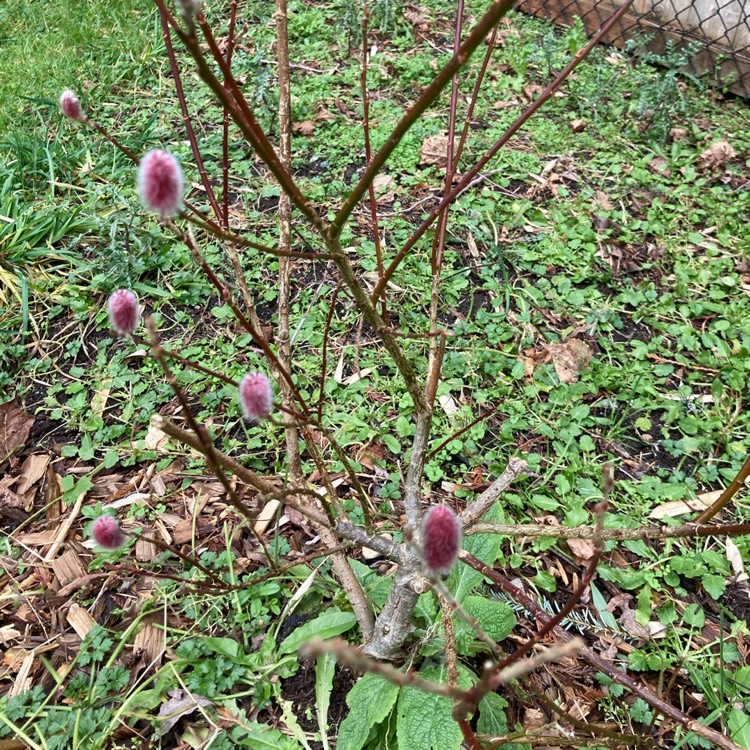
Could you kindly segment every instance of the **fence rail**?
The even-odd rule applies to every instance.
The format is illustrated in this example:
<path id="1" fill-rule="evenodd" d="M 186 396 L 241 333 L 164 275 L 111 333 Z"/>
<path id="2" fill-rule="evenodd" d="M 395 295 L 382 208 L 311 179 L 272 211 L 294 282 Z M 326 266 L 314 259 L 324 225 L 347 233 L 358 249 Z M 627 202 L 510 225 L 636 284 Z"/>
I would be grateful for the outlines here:
<path id="1" fill-rule="evenodd" d="M 645 50 L 662 55 L 672 43 L 675 49 L 692 49 L 687 68 L 688 72 L 702 77 L 711 84 L 730 91 L 750 101 L 750 0 L 636 0 L 632 7 L 612 29 L 605 39 L 607 43 L 623 48 L 629 40 L 637 37 L 647 39 Z M 621 4 L 618 0 L 518 0 L 517 9 L 566 26 L 572 24 L 576 17 L 580 17 L 588 33 L 593 34 L 609 19 Z"/>

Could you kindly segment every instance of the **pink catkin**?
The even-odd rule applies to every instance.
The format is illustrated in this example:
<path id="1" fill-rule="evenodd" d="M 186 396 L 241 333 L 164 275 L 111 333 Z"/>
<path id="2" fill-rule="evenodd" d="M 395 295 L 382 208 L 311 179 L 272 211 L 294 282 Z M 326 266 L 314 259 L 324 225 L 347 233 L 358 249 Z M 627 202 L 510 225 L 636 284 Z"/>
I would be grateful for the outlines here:
<path id="1" fill-rule="evenodd" d="M 115 331 L 120 334 L 132 334 L 137 327 L 140 321 L 140 311 L 137 296 L 131 291 L 127 289 L 120 289 L 112 294 L 109 299 L 107 305 L 110 324 Z"/>
<path id="2" fill-rule="evenodd" d="M 83 112 L 79 100 L 73 91 L 66 89 L 62 94 L 60 98 L 60 104 L 63 114 L 71 120 L 79 121 L 83 120 Z"/>
<path id="3" fill-rule="evenodd" d="M 433 506 L 424 517 L 422 532 L 423 554 L 425 563 L 428 570 L 442 574 L 447 573 L 454 565 L 458 555 L 461 537 L 460 528 L 455 513 L 448 506 Z"/>
<path id="4" fill-rule="evenodd" d="M 183 186 L 183 174 L 178 161 L 173 155 L 161 150 L 155 149 L 146 153 L 139 163 L 137 178 L 137 185 L 140 198 L 146 208 L 157 213 L 163 218 L 176 215 L 179 211 L 182 202 Z"/>
<path id="5" fill-rule="evenodd" d="M 273 394 L 271 384 L 267 377 L 258 371 L 244 375 L 239 385 L 240 404 L 245 418 L 252 421 L 259 421 L 265 419 L 270 415 L 273 404 Z"/>
<path id="6" fill-rule="evenodd" d="M 123 531 L 121 530 L 117 519 L 110 515 L 106 514 L 96 518 L 92 525 L 92 537 L 98 546 L 106 550 L 113 551 L 121 548 L 126 543 L 126 537 Z"/>

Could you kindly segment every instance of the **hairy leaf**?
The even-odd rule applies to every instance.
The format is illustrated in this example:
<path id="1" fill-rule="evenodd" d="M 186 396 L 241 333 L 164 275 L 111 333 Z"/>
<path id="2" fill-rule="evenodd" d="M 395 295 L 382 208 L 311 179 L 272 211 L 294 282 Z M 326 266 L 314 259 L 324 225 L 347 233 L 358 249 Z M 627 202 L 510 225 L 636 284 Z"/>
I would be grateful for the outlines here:
<path id="1" fill-rule="evenodd" d="M 349 713 L 340 726 L 336 746 L 338 750 L 360 750 L 364 745 L 373 726 L 383 721 L 390 712 L 396 701 L 399 691 L 399 687 L 372 673 L 366 673 L 354 686 L 347 696 L 346 701 L 350 709 Z"/>

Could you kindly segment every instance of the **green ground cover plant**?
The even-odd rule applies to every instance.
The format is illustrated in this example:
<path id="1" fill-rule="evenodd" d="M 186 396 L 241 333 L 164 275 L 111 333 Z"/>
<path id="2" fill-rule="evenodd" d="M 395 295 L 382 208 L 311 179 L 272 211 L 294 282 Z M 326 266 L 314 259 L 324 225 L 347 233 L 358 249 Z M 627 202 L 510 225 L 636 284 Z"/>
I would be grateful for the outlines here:
<path id="1" fill-rule="evenodd" d="M 617 641 L 616 666 L 700 720 L 735 746 L 748 747 L 745 589 L 738 570 L 747 559 L 747 536 L 617 539 L 613 532 L 689 521 L 735 478 L 747 456 L 748 288 L 748 109 L 613 50 L 597 48 L 451 208 L 435 322 L 447 335 L 420 490 L 425 505 L 443 502 L 461 511 L 519 456 L 528 468 L 464 541 L 464 551 L 522 584 L 544 612 L 537 614 L 484 573 L 460 563 L 446 582 L 448 593 L 507 652 L 565 606 L 597 554 L 594 539 L 560 539 L 555 530 L 593 525 L 606 461 L 615 470 L 596 580 L 585 601 L 560 621 L 600 651 Z M 157 13 L 145 3 L 120 3 L 101 15 L 92 3 L 43 13 L 35 3 L 12 2 L 1 10 L 4 50 L 37 62 L 25 84 L 4 75 L 0 103 L 3 148 L 0 243 L 3 303 L 1 388 L 36 419 L 32 443 L 5 459 L 6 476 L 18 480 L 28 452 L 49 452 L 65 509 L 85 497 L 77 523 L 96 519 L 125 486 L 122 526 L 146 535 L 160 524 L 191 564 L 167 550 L 144 550 L 135 539 L 113 557 L 78 548 L 89 574 L 129 576 L 138 597 L 83 587 L 66 599 L 96 616 L 78 651 L 72 640 L 35 659 L 30 690 L 0 698 L 4 735 L 37 747 L 131 747 L 141 740 L 162 747 L 330 747 L 456 748 L 467 736 L 452 718 L 452 700 L 382 679 L 367 662 L 363 677 L 335 664 L 352 656 L 344 646 L 299 660 L 297 650 L 314 634 L 362 643 L 362 628 L 329 558 L 315 554 L 304 518 L 279 513 L 260 535 L 270 555 L 266 559 L 200 456 L 149 426 L 155 411 L 170 419 L 179 409 L 147 342 L 128 344 L 107 331 L 106 298 L 122 286 L 137 293 L 166 347 L 234 380 L 264 361 L 251 335 L 196 267 L 187 234 L 176 235 L 138 207 L 132 162 L 108 141 L 60 117 L 57 100 L 63 87 L 77 87 L 86 112 L 136 154 L 164 146 L 184 164 L 190 201 L 210 212 L 185 131 Z M 295 384 L 306 401 L 322 403 L 341 456 L 321 429 L 313 432 L 344 514 L 403 543 L 404 476 L 418 423 L 413 400 L 372 327 L 339 286 L 333 265 L 293 259 L 289 319 Z M 355 3 L 292 3 L 289 7 L 293 178 L 327 221 L 366 167 L 362 127 L 360 8 Z M 456 7 L 436 1 L 418 9 L 376 2 L 370 12 L 368 79 L 372 149 L 376 153 L 404 112 L 451 57 Z M 510 14 L 502 23 L 471 121 L 461 172 L 482 156 L 585 41 L 579 27 L 557 31 L 538 20 Z M 441 101 L 407 132 L 373 186 L 386 265 L 441 197 L 440 139 L 449 127 L 449 86 Z M 598 725 L 612 721 L 624 743 L 641 734 L 701 747 L 709 741 L 589 664 L 589 677 L 562 676 L 562 724 L 605 746 Z M 173 373 L 197 420 L 208 424 L 217 447 L 257 473 L 293 482 L 283 425 L 243 423 L 234 386 L 177 366 Z M 431 682 L 470 688 L 491 651 L 474 627 L 440 613 L 451 609 L 439 590 L 420 594 L 410 624 L 406 662 Z M 232 70 L 266 133 L 279 140 L 276 28 L 273 4 L 241 4 Z M 276 243 L 281 190 L 236 132 L 231 133 L 228 225 L 265 245 Z M 385 287 L 390 323 L 411 360 L 426 358 L 432 301 L 429 233 Z M 482 741 L 534 744 L 528 710 L 546 710 L 541 733 L 555 736 L 555 717 L 532 674 L 520 686 L 485 694 L 469 729 Z M 53 523 L 42 488 L 19 513 L 6 517 L 4 594 L 21 649 L 19 575 L 51 618 L 24 535 Z M 176 50 L 209 178 L 222 196 L 222 114 L 180 49 Z M 246 247 L 239 258 L 262 326 L 278 331 L 280 261 Z M 343 230 L 340 240 L 368 292 L 382 279 L 367 200 Z M 394 571 L 383 558 L 364 557 L 359 543 L 345 555 L 376 615 L 388 604 Z M 223 242 L 197 232 L 206 261 L 228 280 L 235 272 Z M 300 214 L 293 214 L 291 247 L 298 252 L 323 250 Z M 305 442 L 299 467 L 308 484 L 321 489 L 321 472 Z M 218 40 L 229 39 L 229 7 L 209 7 Z M 747 501 L 741 494 L 722 512 L 725 523 L 747 522 Z M 164 645 L 158 656 L 134 640 L 147 624 Z M 460 84 L 467 100 L 486 47 L 481 46 Z M 17 30 L 32 24 L 50 29 L 37 50 Z M 574 724 L 573 699 L 584 700 L 589 734 Z M 366 485 L 370 504 L 360 504 L 348 468 Z M 520 523 L 550 525 L 549 532 L 512 533 Z M 138 472 L 149 473 L 148 492 L 132 492 Z M 666 87 L 680 100 L 653 112 Z M 487 10 L 470 2 L 465 29 Z M 326 378 L 320 379 L 321 350 L 328 351 Z M 459 133 L 466 102 L 457 107 Z"/>

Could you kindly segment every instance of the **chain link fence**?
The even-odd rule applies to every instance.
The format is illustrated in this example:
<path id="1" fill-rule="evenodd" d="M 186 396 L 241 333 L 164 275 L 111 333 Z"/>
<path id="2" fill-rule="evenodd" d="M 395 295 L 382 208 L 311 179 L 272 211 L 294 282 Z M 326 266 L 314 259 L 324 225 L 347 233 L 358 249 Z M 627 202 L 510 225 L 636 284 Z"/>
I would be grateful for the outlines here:
<path id="1" fill-rule="evenodd" d="M 750 0 L 636 0 L 631 7 L 605 38 L 606 43 L 625 49 L 631 40 L 643 41 L 645 50 L 657 55 L 662 55 L 672 49 L 686 51 L 688 60 L 685 71 L 723 90 L 728 90 L 750 101 Z M 519 10 L 567 26 L 580 18 L 589 34 L 596 32 L 613 14 L 621 4 L 621 0 L 520 0 L 515 7 Z"/>

